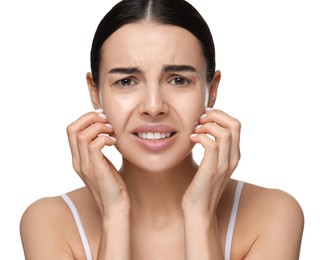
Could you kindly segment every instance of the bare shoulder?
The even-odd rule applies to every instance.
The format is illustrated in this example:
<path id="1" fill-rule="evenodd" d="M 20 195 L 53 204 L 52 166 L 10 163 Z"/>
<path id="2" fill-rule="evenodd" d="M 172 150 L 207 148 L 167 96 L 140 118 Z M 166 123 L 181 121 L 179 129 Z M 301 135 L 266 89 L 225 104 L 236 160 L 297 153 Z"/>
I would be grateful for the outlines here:
<path id="1" fill-rule="evenodd" d="M 26 259 L 75 259 L 72 248 L 72 242 L 69 238 L 74 231 L 72 227 L 74 227 L 71 213 L 67 205 L 60 196 L 43 198 L 32 203 L 25 211 L 21 219 L 20 228 L 21 238 Z"/>
<path id="2" fill-rule="evenodd" d="M 65 214 L 61 214 L 65 208 L 62 201 L 60 197 L 56 196 L 58 197 L 53 197 L 43 198 L 36 201 L 31 204 L 25 211 L 21 219 L 20 227 L 23 235 L 28 231 L 34 231 L 43 226 L 47 225 L 48 227 L 55 226 L 60 222 L 59 218 L 63 217 Z"/>
<path id="3" fill-rule="evenodd" d="M 249 234 L 249 247 L 247 250 L 247 259 L 298 259 L 299 255 L 304 224 L 304 215 L 301 207 L 297 200 L 290 194 L 282 190 L 266 188 L 246 183 L 242 194 L 240 208 L 240 218 L 241 226 L 252 227 L 247 231 L 241 227 L 240 230 Z"/>
<path id="4" fill-rule="evenodd" d="M 260 207 L 267 212 L 268 211 L 275 215 L 276 214 L 294 215 L 294 214 L 300 218 L 303 218 L 303 213 L 300 205 L 296 199 L 291 194 L 279 189 L 266 188 L 249 183 L 245 183 L 244 192 L 243 196 L 245 201 L 252 203 Z"/>

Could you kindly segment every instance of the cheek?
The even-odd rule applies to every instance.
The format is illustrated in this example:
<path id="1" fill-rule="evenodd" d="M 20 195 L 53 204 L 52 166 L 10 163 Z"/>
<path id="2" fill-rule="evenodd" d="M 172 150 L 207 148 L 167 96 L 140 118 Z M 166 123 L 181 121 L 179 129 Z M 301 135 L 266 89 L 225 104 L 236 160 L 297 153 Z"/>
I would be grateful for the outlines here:
<path id="1" fill-rule="evenodd" d="M 183 99 L 179 98 L 174 102 L 175 109 L 180 116 L 182 120 L 182 123 L 188 128 L 186 129 L 190 129 L 194 130 L 194 128 L 199 119 L 200 115 L 204 112 L 204 104 L 205 100 L 204 93 L 201 92 L 203 91 L 199 91 L 191 95 L 185 96 Z"/>
<path id="2" fill-rule="evenodd" d="M 111 124 L 112 124 L 114 131 L 116 135 L 123 128 L 126 123 L 127 119 L 129 115 L 130 105 L 128 101 L 124 103 L 124 99 L 119 99 L 114 97 L 112 98 L 105 98 L 102 103 L 103 105 L 103 109 L 107 117 L 107 121 Z"/>

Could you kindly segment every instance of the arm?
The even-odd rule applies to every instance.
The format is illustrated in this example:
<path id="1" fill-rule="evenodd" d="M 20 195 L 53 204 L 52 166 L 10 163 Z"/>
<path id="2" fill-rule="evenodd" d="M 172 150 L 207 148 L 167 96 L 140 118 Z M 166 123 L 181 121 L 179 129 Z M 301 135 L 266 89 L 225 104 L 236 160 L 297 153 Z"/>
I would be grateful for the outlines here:
<path id="1" fill-rule="evenodd" d="M 187 212 L 184 214 L 185 228 L 185 248 L 186 260 L 202 259 L 209 260 L 220 260 L 224 259 L 219 235 L 218 228 L 216 221 L 206 216 L 198 215 L 194 215 Z"/>
<path id="2" fill-rule="evenodd" d="M 239 142 L 240 134 L 240 122 L 219 110 L 208 109 L 205 114 L 201 116 L 198 127 L 196 127 L 195 134 L 191 136 L 191 140 L 196 143 L 200 143 L 205 149 L 204 157 L 194 178 L 183 197 L 182 206 L 184 214 L 185 226 L 186 256 L 186 260 L 195 260 L 199 259 L 210 260 L 220 260 L 224 259 L 218 228 L 216 213 L 220 199 L 230 179 L 231 175 L 237 166 L 240 158 Z"/>
<path id="3" fill-rule="evenodd" d="M 105 145 L 111 146 L 115 144 L 116 140 L 112 137 L 113 129 L 111 125 L 107 123 L 105 115 L 99 110 L 96 113 L 92 112 L 86 114 L 67 127 L 67 131 L 73 159 L 73 165 L 75 170 L 83 181 L 94 199 L 100 212 L 102 221 L 102 233 L 99 247 L 97 260 L 106 260 L 110 259 L 121 260 L 126 260 L 130 259 L 130 232 L 129 223 L 130 203 L 126 186 L 121 177 L 111 162 L 103 155 L 102 150 Z"/>
<path id="4" fill-rule="evenodd" d="M 107 124 L 105 116 L 97 113 L 91 112 L 84 115 L 67 127 L 67 131 L 73 160 L 73 167 L 85 184 L 92 196 L 100 213 L 102 221 L 102 231 L 97 260 L 126 260 L 130 259 L 130 235 L 129 220 L 130 204 L 126 187 L 120 175 L 108 159 L 103 154 L 101 150 L 106 145 L 110 146 L 115 144 L 116 140 L 110 136 L 113 132 L 111 125 Z M 65 215 L 61 205 L 67 206 L 59 199 L 47 199 L 36 202 L 27 209 L 21 220 L 21 236 L 26 259 L 30 260 L 45 259 L 59 259 L 66 260 L 78 258 L 82 256 L 76 256 L 72 253 L 80 254 L 81 248 L 74 248 L 69 243 L 65 233 L 66 221 L 62 220 Z"/>
<path id="5" fill-rule="evenodd" d="M 129 220 L 129 216 L 123 214 L 119 215 L 115 215 L 108 218 L 102 223 L 102 233 L 98 253 L 97 260 L 105 260 L 110 259 L 123 260 L 130 259 L 130 240 L 129 236 L 130 230 Z"/>
<path id="6" fill-rule="evenodd" d="M 224 259 L 222 248 L 219 237 L 216 215 L 218 203 L 232 173 L 237 166 L 240 157 L 239 146 L 240 123 L 221 111 L 217 110 L 206 110 L 207 116 L 201 118 L 195 133 L 191 138 L 193 142 L 200 143 L 205 149 L 204 157 L 194 178 L 184 196 L 182 201 L 185 223 L 186 253 L 186 260 L 192 260 L 199 259 L 220 260 Z M 252 206 L 256 208 L 248 209 L 248 214 L 255 211 L 254 223 L 248 223 L 250 229 L 254 225 L 262 227 L 246 247 L 245 253 L 240 259 L 255 260 L 259 259 L 294 260 L 299 259 L 299 255 L 304 223 L 303 213 L 298 203 L 289 195 L 283 192 L 270 190 L 262 197 L 257 194 L 256 198 L 261 197 L 258 204 Z M 210 139 L 206 134 L 211 135 L 215 140 Z"/>

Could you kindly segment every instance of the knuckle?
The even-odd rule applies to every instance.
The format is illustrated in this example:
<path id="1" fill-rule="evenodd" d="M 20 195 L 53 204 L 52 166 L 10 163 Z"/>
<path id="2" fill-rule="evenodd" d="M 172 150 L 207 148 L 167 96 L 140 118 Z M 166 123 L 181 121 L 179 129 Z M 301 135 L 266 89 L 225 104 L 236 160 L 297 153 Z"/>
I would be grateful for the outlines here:
<path id="1" fill-rule="evenodd" d="M 70 124 L 66 127 L 66 131 L 68 136 L 72 135 L 75 131 L 73 122 L 72 124 Z"/>
<path id="2" fill-rule="evenodd" d="M 80 169 L 79 174 L 80 174 L 84 177 L 88 177 L 89 175 L 88 173 L 90 172 L 90 168 L 88 164 L 82 163 L 80 165 Z"/>
<path id="3" fill-rule="evenodd" d="M 221 165 L 220 170 L 220 172 L 225 173 L 229 172 L 230 171 L 230 167 L 228 163 L 224 163 L 226 164 Z"/>
<path id="4" fill-rule="evenodd" d="M 210 143 L 209 141 L 208 148 L 208 149 L 212 150 L 214 152 L 218 152 L 219 150 L 219 146 L 217 142 L 213 141 L 211 141 Z"/>
<path id="5" fill-rule="evenodd" d="M 241 128 L 241 122 L 239 120 L 235 119 L 232 123 L 232 128 L 238 130 L 238 132 Z"/>
<path id="6" fill-rule="evenodd" d="M 77 134 L 77 138 L 78 142 L 82 143 L 85 142 L 86 138 L 86 135 L 82 132 L 81 132 Z"/>
<path id="7" fill-rule="evenodd" d="M 236 169 L 239 163 L 239 160 L 235 160 L 233 161 L 231 166 L 232 170 Z"/>
<path id="8" fill-rule="evenodd" d="M 239 163 L 240 159 L 240 153 L 239 153 L 237 154 L 236 154 L 232 156 L 231 157 L 229 160 L 229 169 L 227 169 L 231 172 L 233 172 L 237 167 Z"/>
<path id="9" fill-rule="evenodd" d="M 232 136 L 231 131 L 227 130 L 229 129 L 224 129 L 222 133 L 222 138 L 225 139 L 231 139 Z"/>
<path id="10" fill-rule="evenodd" d="M 217 108 L 214 109 L 210 112 L 215 113 L 222 113 L 223 111 Z"/>
<path id="11" fill-rule="evenodd" d="M 77 160 L 73 160 L 72 163 L 73 168 L 79 175 L 80 171 L 80 166 L 78 162 L 75 161 Z"/>
<path id="12" fill-rule="evenodd" d="M 237 155 L 236 153 L 236 157 L 235 155 L 231 160 L 231 164 L 233 169 L 234 169 L 238 166 L 241 156 L 240 151 Z"/>
<path id="13" fill-rule="evenodd" d="M 91 152 L 95 152 L 97 150 L 97 146 L 95 142 L 92 142 L 88 144 L 88 150 Z"/>

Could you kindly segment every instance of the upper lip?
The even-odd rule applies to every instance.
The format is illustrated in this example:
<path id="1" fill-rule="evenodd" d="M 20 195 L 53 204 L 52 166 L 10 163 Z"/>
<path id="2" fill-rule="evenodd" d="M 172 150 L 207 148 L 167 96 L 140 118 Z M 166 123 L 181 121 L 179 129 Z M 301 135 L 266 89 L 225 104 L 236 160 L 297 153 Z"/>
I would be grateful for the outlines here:
<path id="1" fill-rule="evenodd" d="M 145 124 L 147 125 L 142 125 L 135 128 L 132 132 L 134 134 L 147 132 L 160 133 L 172 133 L 177 131 L 173 128 L 167 125 L 161 124 Z"/>

